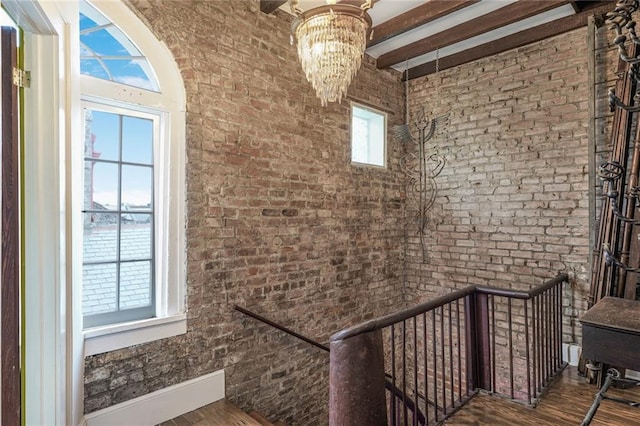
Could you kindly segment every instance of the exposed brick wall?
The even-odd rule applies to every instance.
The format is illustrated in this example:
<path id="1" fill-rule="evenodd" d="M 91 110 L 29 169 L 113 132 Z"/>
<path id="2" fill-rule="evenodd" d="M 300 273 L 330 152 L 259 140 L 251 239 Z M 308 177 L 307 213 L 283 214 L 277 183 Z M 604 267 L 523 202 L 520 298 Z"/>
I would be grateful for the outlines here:
<path id="1" fill-rule="evenodd" d="M 566 289 L 565 312 L 574 317 L 585 309 L 588 290 L 588 105 L 586 28 L 410 82 L 410 111 L 415 114 L 422 105 L 433 117 L 449 113 L 448 121 L 429 145 L 445 156 L 448 164 L 436 180 L 440 189 L 428 225 L 425 263 L 414 231 L 404 217 L 404 178 L 398 165 L 406 148 L 389 136 L 388 170 L 350 166 L 348 102 L 323 109 L 303 75 L 288 40 L 290 16 L 280 12 L 267 16 L 259 12 L 257 0 L 219 1 L 169 1 L 131 0 L 132 8 L 171 49 L 182 72 L 187 91 L 188 327 L 187 335 L 87 358 L 85 365 L 85 412 L 90 412 L 222 368 L 226 370 L 228 397 L 246 409 L 254 408 L 292 424 L 324 424 L 327 418 L 328 355 L 231 311 L 234 304 L 243 305 L 322 342 L 343 327 L 411 303 L 475 283 L 528 290 L 564 270 L 572 275 L 572 289 Z M 403 86 L 397 73 L 376 71 L 372 60 L 366 60 L 349 93 L 391 112 L 389 126 L 404 122 Z M 580 338 L 578 326 L 567 320 L 565 342 Z M 597 130 L 605 135 L 606 112 Z M 604 135 L 598 145 L 600 153 L 607 151 Z"/>
<path id="2" fill-rule="evenodd" d="M 409 233 L 406 268 L 407 302 L 421 300 L 472 284 L 490 285 L 518 289 L 529 289 L 553 277 L 560 271 L 570 272 L 573 290 L 566 289 L 565 312 L 571 315 L 584 311 L 588 289 L 589 230 L 588 215 L 588 110 L 587 29 L 583 28 L 570 33 L 411 81 L 409 93 L 411 114 L 423 106 L 435 116 L 450 114 L 441 134 L 429 143 L 432 152 L 436 145 L 448 164 L 436 179 L 439 189 L 430 217 L 426 239 L 426 260 L 423 264 L 418 239 Z M 568 319 L 564 338 L 571 341 L 579 332 L 577 324 L 570 324 Z"/>
<path id="3" fill-rule="evenodd" d="M 133 0 L 130 5 L 172 51 L 183 75 L 187 92 L 188 334 L 85 359 L 85 412 L 90 412 L 224 367 L 226 373 L 228 397 L 245 409 L 255 409 L 291 424 L 323 424 L 328 417 L 328 356 L 317 349 L 297 342 L 232 310 L 234 304 L 244 306 L 324 343 L 339 329 L 392 310 L 402 303 L 402 225 L 403 181 L 398 165 L 402 147 L 390 137 L 388 143 L 388 169 L 351 166 L 349 100 L 323 108 L 299 67 L 294 48 L 289 45 L 290 16 L 280 12 L 267 16 L 259 11 L 257 0 L 217 1 L 160 1 Z M 389 111 L 389 127 L 401 121 L 403 95 L 399 72 L 377 71 L 372 61 L 367 59 L 348 93 Z"/>

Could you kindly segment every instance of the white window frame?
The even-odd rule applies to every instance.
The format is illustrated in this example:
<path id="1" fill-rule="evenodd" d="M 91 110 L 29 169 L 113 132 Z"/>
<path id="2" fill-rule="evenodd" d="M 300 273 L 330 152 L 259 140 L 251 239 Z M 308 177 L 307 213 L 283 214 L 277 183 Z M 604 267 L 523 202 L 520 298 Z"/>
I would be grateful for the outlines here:
<path id="1" fill-rule="evenodd" d="M 185 231 L 186 219 L 185 210 L 185 94 L 181 76 L 171 53 L 130 10 L 119 2 L 95 1 L 89 2 L 121 29 L 146 56 L 155 72 L 160 89 L 159 93 L 84 75 L 80 76 L 80 90 L 83 102 L 107 105 L 161 115 L 159 150 L 154 155 L 154 167 L 158 176 L 154 178 L 154 199 L 156 211 L 156 256 L 155 260 L 156 282 L 156 318 L 102 326 L 83 330 L 85 356 L 106 352 L 138 344 L 186 333 L 186 246 Z M 78 187 L 72 192 L 77 198 L 75 206 L 82 206 L 82 182 L 77 182 Z M 74 224 L 78 236 L 82 234 L 82 223 Z M 82 268 L 82 259 L 77 259 L 74 268 Z M 75 158 L 83 157 L 82 153 Z M 83 151 L 83 146 L 77 148 Z M 81 288 L 81 281 L 77 288 Z"/>
<path id="2" fill-rule="evenodd" d="M 387 113 L 366 105 L 352 101 L 350 105 L 350 131 L 351 163 L 354 165 L 382 168 L 387 168 L 387 125 L 388 115 Z M 361 109 L 379 116 L 383 117 L 382 136 L 382 164 L 378 164 L 369 162 L 357 161 L 354 158 L 354 136 L 353 132 L 354 118 L 356 117 L 355 108 Z"/>
<path id="3" fill-rule="evenodd" d="M 25 31 L 25 67 L 32 72 L 31 88 L 25 91 L 25 118 L 30 125 L 25 126 L 25 222 L 29 225 L 25 237 L 25 300 L 24 323 L 26 328 L 24 361 L 26 422 L 30 424 L 83 425 L 83 371 L 85 355 L 102 352 L 182 333 L 186 327 L 185 284 L 185 254 L 183 249 L 185 217 L 184 196 L 185 124 L 185 93 L 182 78 L 170 52 L 122 1 L 93 0 L 92 4 L 108 16 L 136 42 L 154 65 L 163 94 L 164 105 L 150 105 L 165 110 L 172 116 L 168 126 L 173 148 L 171 159 L 178 180 L 168 182 L 176 200 L 169 224 L 172 239 L 177 242 L 176 257 L 171 261 L 179 267 L 170 275 L 179 285 L 177 294 L 167 300 L 168 311 L 174 314 L 153 320 L 154 324 L 136 324 L 129 327 L 122 326 L 99 337 L 84 336 L 82 329 L 81 264 L 82 221 L 81 217 L 83 140 L 79 131 L 81 127 L 78 2 L 74 1 L 52 0 L 1 0 L 2 4 Z M 85 351 L 85 337 L 88 345 L 102 344 L 102 348 Z M 131 91 L 129 102 L 136 103 L 137 91 Z M 113 344 L 113 339 L 121 339 L 121 345 Z M 167 323 L 171 323 L 173 330 L 167 330 Z"/>
<path id="4" fill-rule="evenodd" d="M 162 239 L 165 233 L 166 225 L 158 221 L 158 203 L 162 209 L 161 214 L 172 207 L 163 199 L 164 193 L 158 191 L 156 183 L 163 172 L 160 156 L 157 154 L 162 152 L 162 140 L 160 136 L 160 130 L 167 118 L 167 114 L 160 111 L 120 103 L 115 106 L 110 99 L 106 102 L 90 101 L 83 98 L 82 103 L 83 113 L 87 110 L 105 112 L 110 114 L 149 120 L 152 124 L 153 158 L 150 168 L 153 172 L 153 192 L 150 212 L 153 226 L 153 237 L 150 243 L 154 249 L 151 259 L 154 265 L 151 269 L 151 276 L 153 300 L 152 306 L 142 308 L 153 312 L 152 317 L 156 316 L 157 312 L 166 312 L 164 305 L 166 299 L 159 291 L 167 290 L 164 285 L 157 285 L 159 278 L 163 283 L 167 281 L 166 277 L 160 276 L 166 269 L 158 270 L 158 263 L 156 259 L 162 256 L 167 249 L 166 243 L 158 245 L 157 237 Z M 121 311 L 119 307 L 115 312 L 104 312 L 111 318 L 117 318 Z M 116 261 L 110 263 L 123 265 L 119 254 Z M 149 317 L 140 318 L 141 314 L 137 313 L 139 319 L 130 321 L 138 321 L 151 318 Z M 119 157 L 116 163 L 109 163 L 116 166 L 122 162 Z M 124 310 L 124 316 L 134 311 Z M 85 326 L 85 330 L 99 327 Z M 84 166 L 86 167 L 87 157 L 85 152 Z M 81 135 L 87 135 L 84 128 Z M 88 207 L 83 204 L 83 211 Z M 85 119 L 82 124 L 87 124 Z M 160 168 L 156 167 L 160 163 Z M 121 323 L 127 321 L 117 321 Z M 112 325 L 116 323 L 106 323 Z M 121 186 L 118 191 L 122 190 Z"/>

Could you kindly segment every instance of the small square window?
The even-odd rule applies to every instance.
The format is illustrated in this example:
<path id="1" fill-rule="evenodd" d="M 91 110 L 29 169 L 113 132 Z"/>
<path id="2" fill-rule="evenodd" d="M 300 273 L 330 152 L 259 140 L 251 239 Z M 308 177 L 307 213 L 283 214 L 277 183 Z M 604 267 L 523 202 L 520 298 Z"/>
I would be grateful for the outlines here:
<path id="1" fill-rule="evenodd" d="M 352 163 L 386 167 L 386 124 L 387 114 L 368 107 L 354 103 L 351 103 L 351 157 Z"/>

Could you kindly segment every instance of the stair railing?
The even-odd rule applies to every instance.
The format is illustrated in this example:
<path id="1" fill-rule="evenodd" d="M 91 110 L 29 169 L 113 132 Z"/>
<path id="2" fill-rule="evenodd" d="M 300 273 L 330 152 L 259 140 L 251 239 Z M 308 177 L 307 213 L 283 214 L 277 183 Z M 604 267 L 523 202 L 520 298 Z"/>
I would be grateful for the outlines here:
<path id="1" fill-rule="evenodd" d="M 290 329 L 267 318 L 239 306 L 235 304 L 234 309 L 244 314 L 264 323 L 284 332 L 296 338 L 314 346 L 327 352 L 329 352 L 329 347 L 318 342 L 310 338 L 296 332 Z"/>
<path id="2" fill-rule="evenodd" d="M 306 336 L 292 330 L 276 322 L 256 313 L 239 306 L 235 304 L 234 309 L 244 314 L 268 325 L 307 343 L 312 345 L 326 352 L 330 352 L 330 348 Z M 385 388 L 390 392 L 392 396 L 391 401 L 402 401 L 403 405 L 415 418 L 420 420 L 421 424 L 425 424 L 426 417 L 418 408 L 416 403 L 405 395 L 401 390 L 392 383 L 390 375 L 386 375 L 384 383 Z"/>
<path id="3" fill-rule="evenodd" d="M 454 413 L 481 389 L 533 406 L 554 378 L 564 367 L 561 354 L 562 336 L 562 284 L 568 280 L 567 274 L 562 274 L 529 292 L 489 287 L 471 286 L 405 310 L 365 322 L 334 334 L 330 342 L 330 426 L 371 425 L 419 425 L 440 423 Z M 401 397 L 385 394 L 385 371 L 390 371 L 391 388 L 400 390 Z M 409 409 L 409 399 L 414 407 Z"/>

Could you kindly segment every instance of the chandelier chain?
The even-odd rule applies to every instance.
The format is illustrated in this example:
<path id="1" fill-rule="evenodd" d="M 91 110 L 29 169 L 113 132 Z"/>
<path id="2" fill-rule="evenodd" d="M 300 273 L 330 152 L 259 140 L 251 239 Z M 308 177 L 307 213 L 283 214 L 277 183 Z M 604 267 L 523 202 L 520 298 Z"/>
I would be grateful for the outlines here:
<path id="1" fill-rule="evenodd" d="M 440 66 L 439 61 L 439 52 L 440 48 L 438 47 L 436 50 L 435 69 L 435 75 L 438 79 L 439 77 Z M 440 84 L 437 80 L 436 83 L 436 94 L 438 98 L 438 102 L 439 101 L 440 89 Z"/>
<path id="2" fill-rule="evenodd" d="M 409 62 L 407 58 L 405 68 L 405 122 L 408 126 L 409 122 L 409 70 L 408 65 L 409 67 Z"/>

